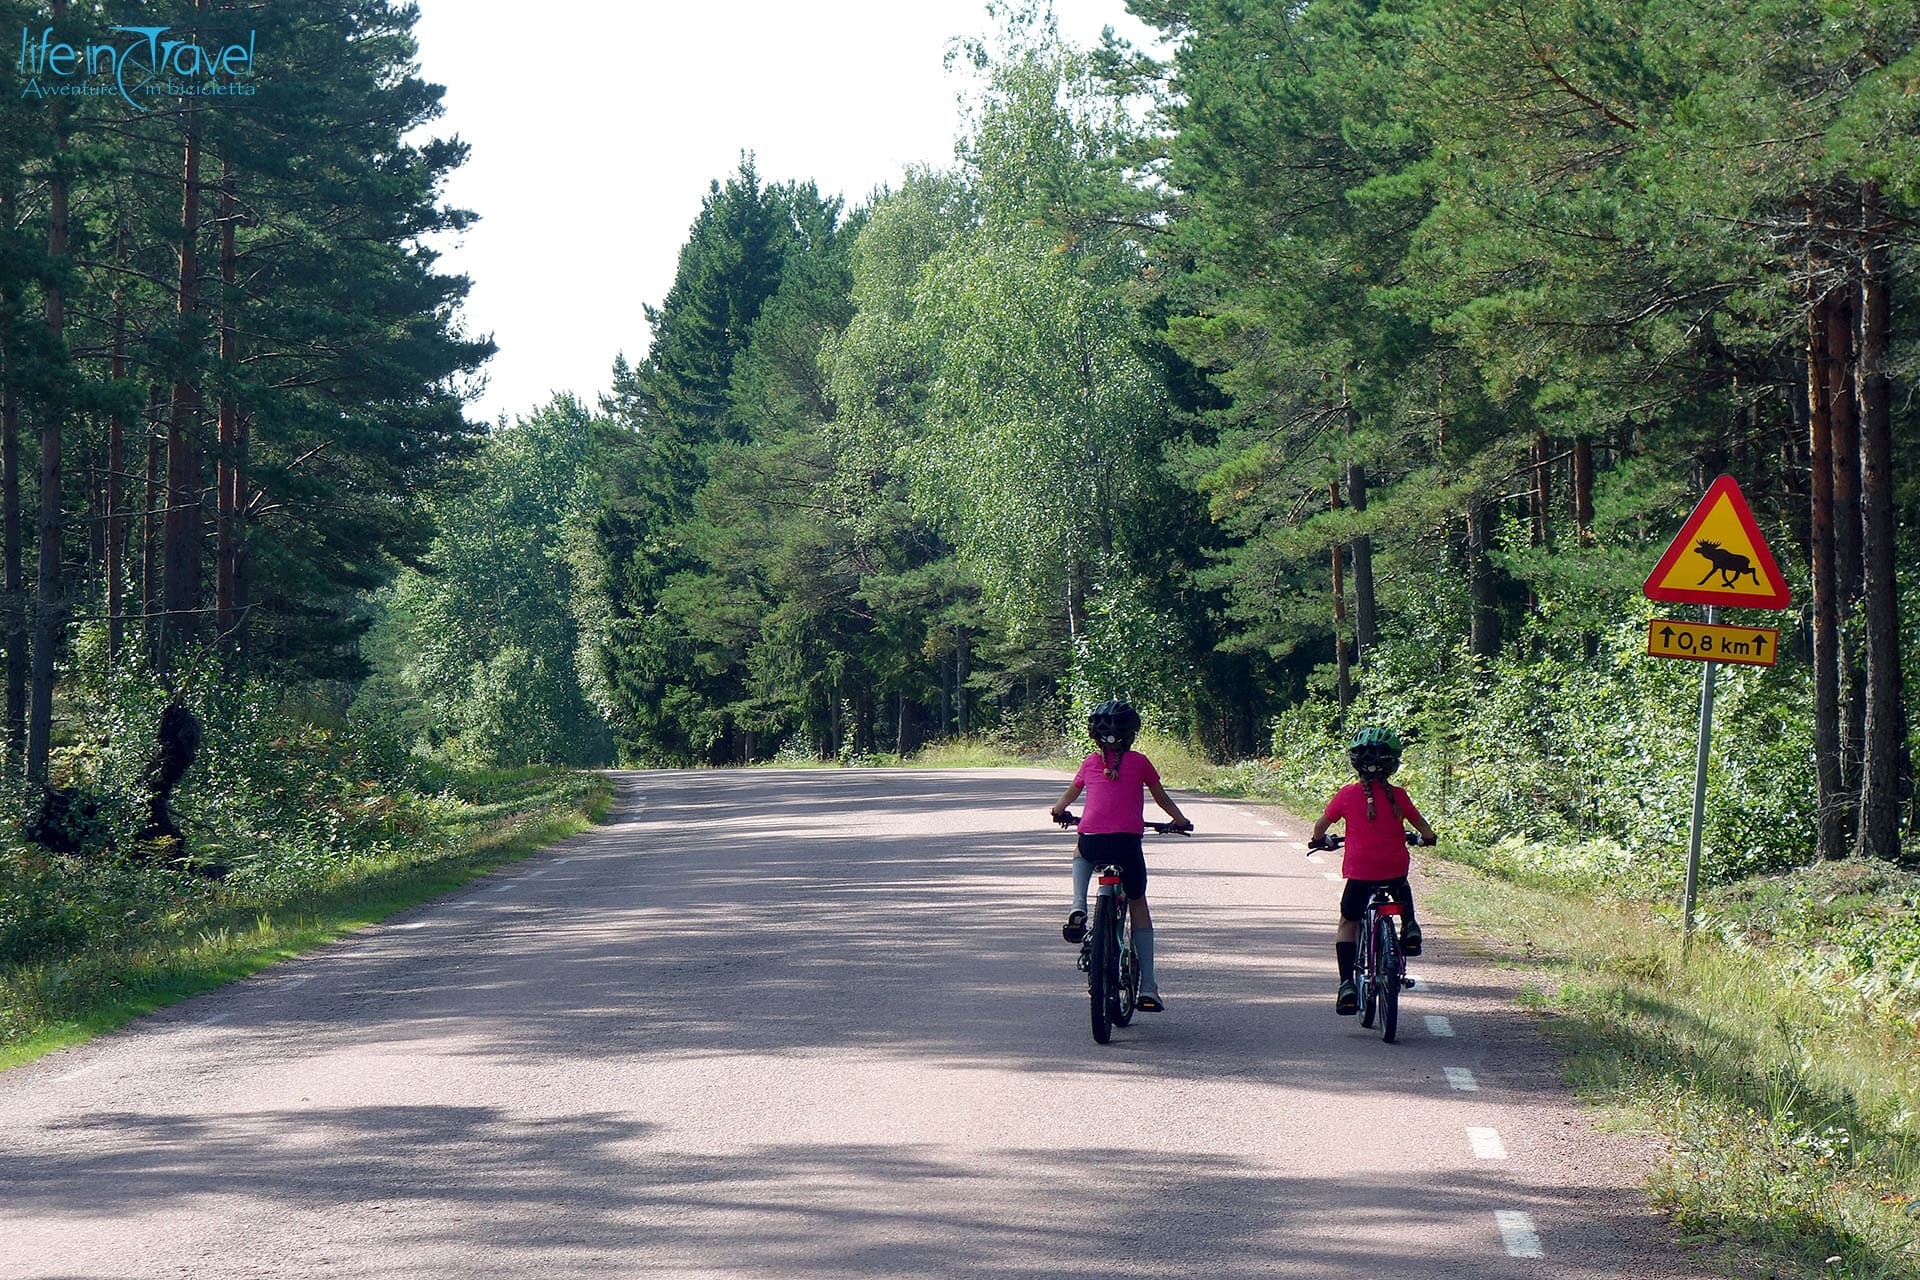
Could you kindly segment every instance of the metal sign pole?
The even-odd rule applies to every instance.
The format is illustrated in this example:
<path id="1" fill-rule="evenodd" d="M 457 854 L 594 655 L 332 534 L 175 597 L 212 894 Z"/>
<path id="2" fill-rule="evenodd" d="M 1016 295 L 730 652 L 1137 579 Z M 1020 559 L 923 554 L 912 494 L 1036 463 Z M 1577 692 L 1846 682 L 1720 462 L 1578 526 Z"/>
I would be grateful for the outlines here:
<path id="1" fill-rule="evenodd" d="M 1703 670 L 1692 818 L 1685 882 L 1683 913 L 1683 955 L 1690 946 L 1696 902 L 1702 841 L 1717 662 L 1707 661 Z M 1716 621 L 1717 607 L 1709 605 L 1705 610 L 1707 623 L 1711 626 Z"/>

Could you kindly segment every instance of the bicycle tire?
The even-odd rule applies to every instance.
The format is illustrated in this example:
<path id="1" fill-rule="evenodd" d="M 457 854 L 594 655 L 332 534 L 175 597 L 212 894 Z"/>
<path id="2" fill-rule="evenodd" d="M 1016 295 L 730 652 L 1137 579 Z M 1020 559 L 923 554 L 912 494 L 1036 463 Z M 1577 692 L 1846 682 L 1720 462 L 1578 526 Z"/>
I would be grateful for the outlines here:
<path id="1" fill-rule="evenodd" d="M 1378 990 L 1377 973 L 1373 964 L 1373 939 L 1378 927 L 1377 919 L 1369 915 L 1361 938 L 1362 946 L 1359 952 L 1356 976 L 1361 1002 L 1360 1026 L 1369 1030 L 1376 1025 L 1376 1015 L 1378 1007 Z"/>
<path id="2" fill-rule="evenodd" d="M 1379 952 L 1376 965 L 1380 990 L 1380 1005 L 1382 1038 L 1385 1043 L 1394 1043 L 1397 1032 L 1398 1005 L 1404 967 L 1396 932 L 1390 924 L 1382 922 L 1378 944 Z"/>
<path id="3" fill-rule="evenodd" d="M 1137 995 L 1139 987 L 1138 957 L 1131 947 L 1123 945 L 1120 949 L 1120 960 L 1118 982 L 1114 997 L 1111 1016 L 1113 1024 L 1122 1027 L 1130 1025 L 1137 1008 Z"/>
<path id="4" fill-rule="evenodd" d="M 1111 1038 L 1113 989 L 1116 984 L 1118 962 L 1114 900 L 1111 895 L 1103 895 L 1097 900 L 1092 923 L 1092 961 L 1089 973 L 1089 991 L 1091 1026 L 1094 1040 L 1100 1044 L 1107 1044 Z"/>

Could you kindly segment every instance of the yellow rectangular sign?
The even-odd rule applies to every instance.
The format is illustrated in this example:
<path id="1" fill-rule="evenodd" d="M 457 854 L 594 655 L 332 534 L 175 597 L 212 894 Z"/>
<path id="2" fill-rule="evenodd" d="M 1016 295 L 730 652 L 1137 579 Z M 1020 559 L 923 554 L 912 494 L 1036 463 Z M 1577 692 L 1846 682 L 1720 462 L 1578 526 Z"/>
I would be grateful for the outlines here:
<path id="1" fill-rule="evenodd" d="M 1780 633 L 1774 629 L 1727 626 L 1658 618 L 1650 621 L 1647 652 L 1650 656 L 1764 666 L 1776 665 Z"/>

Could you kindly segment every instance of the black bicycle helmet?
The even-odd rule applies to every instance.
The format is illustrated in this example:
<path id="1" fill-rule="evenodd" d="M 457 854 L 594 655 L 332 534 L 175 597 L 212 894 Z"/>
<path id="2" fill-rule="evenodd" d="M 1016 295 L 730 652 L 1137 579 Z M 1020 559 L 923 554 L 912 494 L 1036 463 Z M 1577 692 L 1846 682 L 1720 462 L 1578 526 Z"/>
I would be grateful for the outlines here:
<path id="1" fill-rule="evenodd" d="M 1090 712 L 1087 721 L 1087 730 L 1096 745 L 1105 750 L 1125 751 L 1129 748 L 1141 729 L 1141 719 L 1135 708 L 1123 701 L 1110 699 L 1099 704 Z"/>
<path id="2" fill-rule="evenodd" d="M 1359 776 L 1365 781 L 1384 780 L 1393 774 L 1399 766 L 1403 747 L 1401 739 L 1392 729 L 1379 726 L 1365 726 L 1357 731 L 1348 748 L 1349 758 Z"/>

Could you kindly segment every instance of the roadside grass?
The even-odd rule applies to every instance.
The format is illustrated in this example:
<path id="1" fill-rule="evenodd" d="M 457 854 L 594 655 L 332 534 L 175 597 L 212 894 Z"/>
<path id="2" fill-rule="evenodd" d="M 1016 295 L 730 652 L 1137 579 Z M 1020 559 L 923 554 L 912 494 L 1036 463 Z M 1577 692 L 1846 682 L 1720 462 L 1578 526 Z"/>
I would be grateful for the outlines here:
<path id="1" fill-rule="evenodd" d="M 0 964 L 0 1070 L 97 1036 L 151 1011 L 218 987 L 440 895 L 600 820 L 611 805 L 612 785 L 600 775 L 537 767 L 479 772 L 436 770 L 429 781 L 442 790 L 432 827 L 406 849 L 387 848 L 338 860 L 319 878 L 280 887 L 269 881 L 238 892 L 211 885 L 158 902 L 137 892 L 146 876 L 109 877 L 109 883 L 128 888 L 114 906 L 129 923 L 112 936 L 47 959 Z M 26 851 L 0 849 L 0 877 L 25 866 Z"/>
<path id="2" fill-rule="evenodd" d="M 1488 938 L 1502 960 L 1529 976 L 1528 998 L 1563 1053 L 1569 1080 L 1586 1098 L 1663 1141 L 1670 1155 L 1652 1178 L 1650 1192 L 1681 1232 L 1732 1274 L 1753 1278 L 1822 1277 L 1883 1280 L 1920 1275 L 1920 1045 L 1911 1022 L 1894 1009 L 1798 982 L 1738 931 L 1697 933 L 1690 955 L 1682 958 L 1676 926 L 1640 906 L 1519 884 L 1455 863 L 1434 867 L 1430 897 L 1437 910 Z"/>

